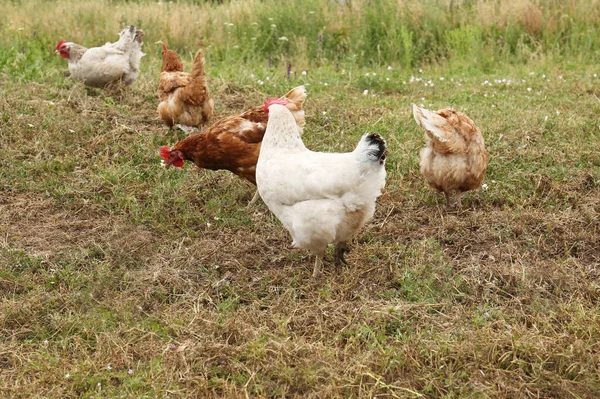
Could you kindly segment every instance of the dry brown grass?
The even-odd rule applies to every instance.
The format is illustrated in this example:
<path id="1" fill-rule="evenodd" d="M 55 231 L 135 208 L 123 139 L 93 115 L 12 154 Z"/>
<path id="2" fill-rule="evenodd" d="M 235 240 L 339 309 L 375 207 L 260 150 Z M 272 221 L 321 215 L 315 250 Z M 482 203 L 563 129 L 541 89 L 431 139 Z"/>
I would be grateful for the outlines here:
<path id="1" fill-rule="evenodd" d="M 158 149 L 173 139 L 156 114 L 156 89 L 159 60 L 149 52 L 140 80 L 129 90 L 103 91 L 85 88 L 63 77 L 64 64 L 29 82 L 20 76 L 0 75 L 0 398 L 146 397 L 173 398 L 239 397 L 352 398 L 389 397 L 596 398 L 600 389 L 600 247 L 599 112 L 597 66 L 545 63 L 500 67 L 492 74 L 434 67 L 412 70 L 364 70 L 350 64 L 334 68 L 310 66 L 310 75 L 286 81 L 282 71 L 206 62 L 219 116 L 238 112 L 301 83 L 308 83 L 306 143 L 311 148 L 330 151 L 350 151 L 365 131 L 381 132 L 389 143 L 388 180 L 374 219 L 355 239 L 347 268 L 326 265 L 322 280 L 311 280 L 312 256 L 290 247 L 290 237 L 262 203 L 246 210 L 254 188 L 227 172 L 197 171 L 193 166 L 167 171 L 159 167 Z M 443 199 L 429 189 L 418 172 L 417 155 L 424 140 L 410 113 L 410 102 L 423 102 L 433 110 L 451 105 L 469 114 L 482 130 L 491 156 L 486 182 L 490 189 L 468 193 L 461 211 L 446 210 Z M 56 4 L 44 3 L 34 10 L 26 0 L 22 6 L 33 15 L 48 10 L 49 31 L 62 28 L 51 16 Z M 248 76 L 250 72 L 272 80 L 262 86 Z M 513 84 L 481 85 L 505 77 Z M 187 17 L 184 4 L 172 16 Z M 141 7 L 134 3 L 122 3 L 120 10 Z M 117 29 L 121 21 L 110 21 L 105 29 Z M 409 83 L 412 74 L 424 80 Z M 423 85 L 431 78 L 435 87 Z"/>

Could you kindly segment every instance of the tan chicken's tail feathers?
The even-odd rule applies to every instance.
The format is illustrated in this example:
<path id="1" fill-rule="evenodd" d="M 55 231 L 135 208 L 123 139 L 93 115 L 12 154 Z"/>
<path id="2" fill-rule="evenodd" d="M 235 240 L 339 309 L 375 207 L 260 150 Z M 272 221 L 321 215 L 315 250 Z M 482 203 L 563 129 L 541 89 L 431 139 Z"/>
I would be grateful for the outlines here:
<path id="1" fill-rule="evenodd" d="M 428 110 L 417 106 L 413 104 L 413 115 L 417 124 L 423 128 L 426 136 L 430 141 L 429 145 L 438 153 L 443 154 L 459 153 L 465 151 L 466 144 L 462 136 L 443 114 L 445 110 L 434 112 Z"/>
<path id="2" fill-rule="evenodd" d="M 306 88 L 302 85 L 292 89 L 288 93 L 283 96 L 285 98 L 298 109 L 301 109 L 305 100 L 307 96 Z"/>

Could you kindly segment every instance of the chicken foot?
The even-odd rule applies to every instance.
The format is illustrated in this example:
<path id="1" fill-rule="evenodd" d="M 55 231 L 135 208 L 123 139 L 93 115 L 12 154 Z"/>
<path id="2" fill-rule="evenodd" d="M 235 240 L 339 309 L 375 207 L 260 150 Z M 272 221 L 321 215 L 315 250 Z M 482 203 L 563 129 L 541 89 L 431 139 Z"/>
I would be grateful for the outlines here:
<path id="1" fill-rule="evenodd" d="M 349 246 L 348 245 L 346 241 L 342 241 L 335 244 L 334 253 L 334 264 L 336 265 L 340 265 L 342 264 L 347 265 L 347 261 L 345 260 L 344 255 L 346 252 L 350 252 Z"/>
<path id="2" fill-rule="evenodd" d="M 464 193 L 464 192 L 457 190 L 454 196 L 454 198 L 456 202 L 454 205 L 451 200 L 452 196 L 451 196 L 450 192 L 444 191 L 445 196 L 448 209 L 449 208 L 454 208 L 456 207 L 460 209 L 462 208 L 462 204 L 461 199 Z"/>

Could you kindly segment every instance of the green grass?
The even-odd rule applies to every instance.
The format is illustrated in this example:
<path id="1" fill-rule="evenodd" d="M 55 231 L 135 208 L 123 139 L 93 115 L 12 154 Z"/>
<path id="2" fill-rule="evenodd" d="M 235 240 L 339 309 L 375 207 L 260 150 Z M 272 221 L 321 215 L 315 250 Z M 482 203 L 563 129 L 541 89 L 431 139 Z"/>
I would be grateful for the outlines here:
<path id="1" fill-rule="evenodd" d="M 451 13 L 439 2 L 348 2 L 350 6 L 326 1 L 237 3 L 41 2 L 26 0 L 8 4 L 0 20 L 0 394 L 1 398 L 374 397 L 482 398 L 597 397 L 599 392 L 600 271 L 600 77 L 597 33 L 600 16 L 594 2 L 456 2 Z M 227 172 L 200 171 L 192 165 L 170 171 L 160 167 L 159 147 L 173 144 L 173 136 L 156 116 L 156 91 L 159 66 L 159 38 L 180 52 L 188 69 L 199 41 L 204 40 L 209 81 L 219 116 L 237 113 L 303 83 L 307 87 L 305 144 L 319 151 L 351 151 L 365 131 L 381 133 L 388 142 L 387 183 L 373 220 L 356 236 L 347 268 L 326 264 L 323 279 L 311 280 L 313 256 L 290 247 L 290 236 L 262 203 L 246 208 L 255 188 Z M 441 197 L 427 186 L 419 172 L 418 153 L 425 141 L 410 112 L 411 102 L 435 109 L 452 106 L 468 114 L 482 130 L 490 156 L 485 189 L 466 194 L 461 212 L 447 210 Z M 51 52 L 61 37 L 88 45 L 110 42 L 124 23 L 137 23 L 146 33 L 141 75 L 136 85 L 125 90 L 92 90 L 68 79 L 66 62 Z M 295 74 L 284 76 L 289 61 Z"/>

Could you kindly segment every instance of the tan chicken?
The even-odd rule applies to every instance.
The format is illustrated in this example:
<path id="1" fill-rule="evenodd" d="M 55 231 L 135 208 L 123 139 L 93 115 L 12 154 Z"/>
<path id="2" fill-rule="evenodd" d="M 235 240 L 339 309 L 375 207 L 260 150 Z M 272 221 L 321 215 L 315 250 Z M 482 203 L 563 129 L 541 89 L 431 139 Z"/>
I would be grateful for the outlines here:
<path id="1" fill-rule="evenodd" d="M 462 206 L 461 197 L 464 192 L 475 189 L 481 186 L 487 168 L 489 155 L 485 147 L 483 136 L 478 128 L 468 116 L 451 108 L 444 109 L 434 112 L 419 107 L 413 104 L 413 114 L 417 124 L 424 129 L 427 143 L 420 153 L 420 166 L 421 172 L 429 184 L 440 192 L 444 192 L 448 206 L 451 206 L 451 192 L 456 191 L 455 197 L 458 207 Z"/>
<path id="2" fill-rule="evenodd" d="M 201 168 L 213 170 L 228 170 L 256 185 L 256 165 L 259 155 L 262 140 L 266 130 L 268 121 L 268 107 L 261 106 L 237 115 L 230 116 L 217 121 L 201 133 L 192 135 L 178 142 L 169 150 L 167 146 L 162 147 L 160 152 L 166 166 L 182 167 L 185 161 L 191 161 Z M 303 104 L 306 97 L 306 91 L 303 85 L 293 89 L 280 99 L 270 101 L 277 101 L 286 102 L 286 107 L 291 111 L 297 126 L 298 133 L 302 133 L 305 122 Z M 258 198 L 258 190 L 250 203 L 254 203 Z"/>
<path id="3" fill-rule="evenodd" d="M 204 57 L 200 49 L 194 59 L 191 73 L 183 72 L 183 66 L 178 56 L 173 50 L 169 50 L 163 43 L 162 64 L 158 89 L 159 100 L 158 112 L 161 119 L 170 127 L 181 125 L 185 127 L 196 127 L 206 124 L 214 115 L 214 103 L 209 91 L 204 69 Z"/>

